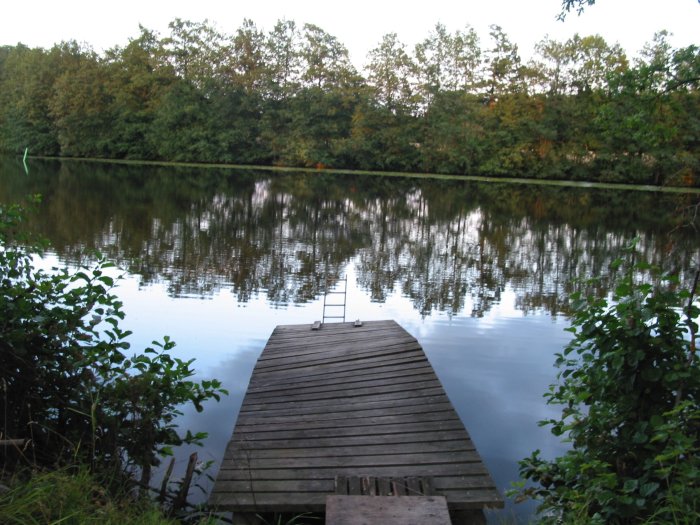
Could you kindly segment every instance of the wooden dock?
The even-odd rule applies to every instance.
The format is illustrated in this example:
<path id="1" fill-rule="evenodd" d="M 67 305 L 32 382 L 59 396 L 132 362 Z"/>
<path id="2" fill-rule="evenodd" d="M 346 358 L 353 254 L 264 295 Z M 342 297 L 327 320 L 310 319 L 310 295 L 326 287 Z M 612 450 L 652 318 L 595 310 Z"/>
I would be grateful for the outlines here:
<path id="1" fill-rule="evenodd" d="M 450 511 L 503 507 L 503 501 L 419 343 L 394 321 L 375 321 L 356 328 L 352 323 L 325 324 L 320 330 L 312 331 L 310 325 L 277 326 L 256 364 L 236 424 L 209 501 L 212 506 L 237 513 L 325 511 L 327 495 L 343 494 L 444 496 Z"/>

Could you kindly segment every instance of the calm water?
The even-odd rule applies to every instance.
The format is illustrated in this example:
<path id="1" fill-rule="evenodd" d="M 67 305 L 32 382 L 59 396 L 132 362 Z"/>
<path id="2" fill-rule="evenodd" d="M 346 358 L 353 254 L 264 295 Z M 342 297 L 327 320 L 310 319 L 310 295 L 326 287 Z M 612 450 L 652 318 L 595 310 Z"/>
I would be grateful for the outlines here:
<path id="1" fill-rule="evenodd" d="M 219 404 L 210 404 L 201 415 L 187 412 L 182 423 L 193 430 L 206 430 L 211 435 L 199 458 L 214 460 L 213 476 L 231 433 L 253 365 L 276 324 L 309 323 L 321 318 L 323 281 L 348 275 L 348 320 L 394 319 L 419 340 L 501 490 L 517 479 L 517 461 L 538 447 L 549 457 L 564 449 L 537 421 L 557 414 L 557 409 L 545 405 L 541 395 L 555 378 L 552 356 L 568 342 L 567 298 L 577 278 L 604 277 L 597 293 L 606 290 L 609 264 L 635 236 L 646 259 L 682 270 L 698 254 L 697 241 L 682 224 L 682 210 L 697 197 L 635 192 L 318 174 L 277 174 L 236 171 L 115 166 L 87 163 L 32 162 L 28 176 L 15 159 L 0 159 L 0 202 L 17 202 L 29 193 L 42 193 L 43 201 L 31 225 L 51 240 L 53 248 L 45 264 L 74 266 L 89 262 L 95 248 L 118 263 L 125 272 L 118 293 L 125 303 L 126 327 L 134 331 L 131 348 L 139 349 L 165 334 L 177 341 L 176 354 L 195 358 L 199 376 L 220 378 L 232 394 Z M 492 517 L 497 523 L 504 514 L 526 519 L 533 506 L 510 506 Z"/>

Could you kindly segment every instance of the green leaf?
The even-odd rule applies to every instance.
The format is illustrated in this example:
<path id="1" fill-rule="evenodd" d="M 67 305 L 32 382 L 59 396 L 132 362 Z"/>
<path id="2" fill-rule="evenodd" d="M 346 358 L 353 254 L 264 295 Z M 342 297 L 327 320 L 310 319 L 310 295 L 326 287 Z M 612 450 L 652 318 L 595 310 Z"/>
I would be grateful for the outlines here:
<path id="1" fill-rule="evenodd" d="M 658 482 L 650 482 L 643 484 L 640 488 L 639 492 L 642 497 L 647 498 L 658 490 L 660 486 Z"/>
<path id="2" fill-rule="evenodd" d="M 99 278 L 99 281 L 103 282 L 106 285 L 110 287 L 111 287 L 114 285 L 114 281 L 111 277 L 104 275 Z"/>

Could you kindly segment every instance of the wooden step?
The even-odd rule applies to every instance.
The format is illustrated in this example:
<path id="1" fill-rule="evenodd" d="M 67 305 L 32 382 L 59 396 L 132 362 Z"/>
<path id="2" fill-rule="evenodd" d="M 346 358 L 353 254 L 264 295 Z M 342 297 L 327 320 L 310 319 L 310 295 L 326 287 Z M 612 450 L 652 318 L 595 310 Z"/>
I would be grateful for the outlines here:
<path id="1" fill-rule="evenodd" d="M 379 497 L 344 495 L 332 495 L 326 497 L 326 514 L 325 521 L 326 525 L 368 525 L 372 524 L 391 525 L 451 525 L 446 498 L 442 496 L 413 496 Z"/>

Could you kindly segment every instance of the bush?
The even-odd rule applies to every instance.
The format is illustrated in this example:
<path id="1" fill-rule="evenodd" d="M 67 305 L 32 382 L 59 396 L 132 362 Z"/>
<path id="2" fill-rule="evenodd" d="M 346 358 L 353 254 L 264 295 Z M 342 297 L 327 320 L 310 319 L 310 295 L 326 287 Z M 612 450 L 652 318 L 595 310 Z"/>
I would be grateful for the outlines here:
<path id="1" fill-rule="evenodd" d="M 71 273 L 65 269 L 46 272 L 35 267 L 33 258 L 41 252 L 41 245 L 23 235 L 24 210 L 17 205 L 0 207 L 0 365 L 1 375 L 0 402 L 3 412 L 0 418 L 2 438 L 29 439 L 30 447 L 14 460 L 41 465 L 84 463 L 94 470 L 116 468 L 141 472 L 143 482 L 149 482 L 151 466 L 158 464 L 160 455 L 172 453 L 171 447 L 183 443 L 200 443 L 206 433 L 179 433 L 174 423 L 181 404 L 192 403 L 200 411 L 204 401 L 226 393 L 218 380 L 193 382 L 192 360 L 184 361 L 173 357 L 168 353 L 175 344 L 167 337 L 140 353 L 127 357 L 129 332 L 119 328 L 124 316 L 122 304 L 112 292 L 116 280 L 109 274 L 113 265 L 100 257 L 94 266 Z"/>
<path id="2" fill-rule="evenodd" d="M 639 264 L 628 269 L 609 300 L 573 295 L 573 340 L 557 358 L 559 384 L 551 386 L 545 397 L 550 404 L 563 405 L 561 418 L 544 421 L 556 436 L 567 436 L 572 448 L 564 455 L 551 461 L 540 458 L 539 450 L 520 463 L 520 477 L 540 484 L 534 487 L 520 486 L 519 497 L 541 499 L 540 511 L 544 520 L 568 523 L 700 523 L 700 461 L 698 455 L 700 440 L 700 369 L 695 353 L 695 338 L 699 308 L 693 291 L 680 290 L 677 278 L 657 276 L 660 284 L 637 283 L 635 277 L 650 269 Z"/>

